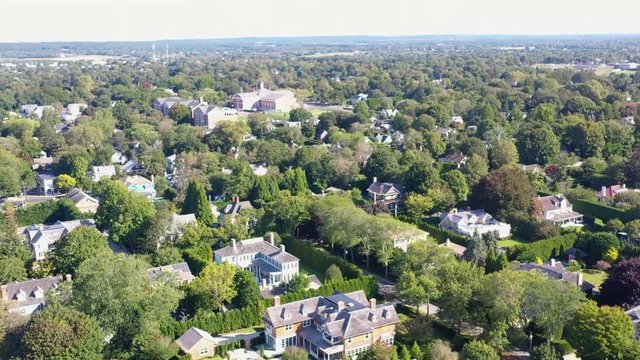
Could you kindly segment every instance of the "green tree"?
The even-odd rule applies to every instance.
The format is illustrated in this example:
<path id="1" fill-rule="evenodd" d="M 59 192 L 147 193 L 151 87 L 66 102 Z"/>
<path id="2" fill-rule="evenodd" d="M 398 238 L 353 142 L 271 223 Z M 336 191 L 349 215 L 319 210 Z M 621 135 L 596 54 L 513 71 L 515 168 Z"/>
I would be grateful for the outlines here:
<path id="1" fill-rule="evenodd" d="M 544 165 L 550 162 L 556 156 L 560 153 L 560 144 L 557 137 L 548 125 L 536 124 L 530 124 L 522 127 L 516 135 L 516 144 L 521 163 L 528 164 L 537 164 Z"/>
<path id="2" fill-rule="evenodd" d="M 326 269 L 325 274 L 325 282 L 339 282 L 344 280 L 342 273 L 339 267 L 334 264 L 332 264 Z"/>
<path id="3" fill-rule="evenodd" d="M 22 340 L 22 349 L 26 359 L 96 359 L 102 359 L 102 352 L 104 341 L 104 336 L 97 321 L 91 317 L 75 310 L 56 305 L 52 305 L 34 316 L 27 325 Z"/>
<path id="4" fill-rule="evenodd" d="M 458 354 L 452 350 L 450 344 L 439 339 L 436 339 L 431 345 L 428 360 L 458 360 Z"/>
<path id="5" fill-rule="evenodd" d="M 210 225 L 214 223 L 215 220 L 203 185 L 199 182 L 195 180 L 191 180 L 188 186 L 182 208 L 182 214 L 194 214 L 198 221 L 206 225 Z"/>
<path id="6" fill-rule="evenodd" d="M 313 118 L 313 114 L 308 110 L 304 108 L 298 108 L 291 110 L 289 113 L 289 120 L 295 122 L 299 122 L 303 123 Z"/>
<path id="7" fill-rule="evenodd" d="M 519 157 L 517 148 L 513 142 L 509 140 L 501 140 L 492 146 L 489 150 L 490 165 L 492 169 L 496 169 L 506 165 L 516 164 L 519 161 Z"/>
<path id="8" fill-rule="evenodd" d="M 635 344 L 633 324 L 622 308 L 604 306 L 599 308 L 596 303 L 592 301 L 587 301 L 578 310 L 573 318 L 569 321 L 567 339 L 576 350 L 579 357 L 585 360 L 616 359 L 622 359 L 621 355 Z"/>
<path id="9" fill-rule="evenodd" d="M 180 124 L 187 123 L 191 122 L 191 113 L 188 107 L 181 104 L 177 104 L 170 108 L 169 117 L 173 120 Z"/>
<path id="10" fill-rule="evenodd" d="M 295 293 L 304 291 L 308 289 L 311 281 L 308 275 L 301 272 L 294 275 L 285 285 L 286 291 L 289 293 Z"/>
<path id="11" fill-rule="evenodd" d="M 502 219 L 512 219 L 519 215 L 534 215 L 533 199 L 536 195 L 536 192 L 525 173 L 518 169 L 504 167 L 493 171 L 483 178 L 474 186 L 470 200 L 471 205 L 478 208 L 483 208 L 489 213 L 496 215 Z"/>
<path id="12" fill-rule="evenodd" d="M 237 270 L 235 266 L 226 262 L 221 264 L 211 263 L 205 267 L 195 280 L 189 286 L 188 294 L 195 298 L 196 304 L 198 308 L 210 310 L 221 310 L 223 305 L 231 302 L 237 294 L 234 283 L 234 277 Z"/>
<path id="13" fill-rule="evenodd" d="M 483 177 L 488 174 L 488 165 L 486 160 L 481 156 L 477 154 L 472 154 L 469 158 L 463 167 L 463 171 L 466 176 L 468 184 L 475 184 Z"/>
<path id="14" fill-rule="evenodd" d="M 22 259 L 12 256 L 0 256 L 0 284 L 8 284 L 15 281 L 21 281 L 27 279 L 27 273 Z"/>
<path id="15" fill-rule="evenodd" d="M 253 275 L 248 270 L 238 270 L 234 276 L 234 280 L 236 295 L 233 301 L 237 307 L 241 308 L 249 306 L 255 306 L 262 302 L 262 296 L 258 285 Z"/>
<path id="16" fill-rule="evenodd" d="M 290 191 L 294 195 L 302 195 L 306 192 L 307 188 L 307 181 L 305 171 L 301 168 L 297 168 L 293 169 L 289 169 L 283 174 L 283 178 L 281 184 L 282 188 Z"/>
<path id="17" fill-rule="evenodd" d="M 282 356 L 282 360 L 307 360 L 309 356 L 307 352 L 301 348 L 293 346 L 287 347 Z"/>
<path id="18" fill-rule="evenodd" d="M 417 342 L 418 341 L 414 341 L 411 347 L 411 354 L 414 359 L 423 359 L 423 353 L 420 347 Z"/>
<path id="19" fill-rule="evenodd" d="M 602 232 L 587 234 L 577 242 L 581 249 L 585 251 L 593 262 L 603 259 L 609 250 L 612 249 L 616 250 L 620 248 L 621 244 L 619 239 L 614 234 Z"/>
<path id="20" fill-rule="evenodd" d="M 530 357 L 531 360 L 562 360 L 563 358 L 562 356 L 549 341 L 547 341 L 533 348 Z"/>
<path id="21" fill-rule="evenodd" d="M 495 350 L 489 345 L 483 342 L 474 340 L 464 345 L 461 353 L 460 360 L 499 360 L 500 358 Z"/>
<path id="22" fill-rule="evenodd" d="M 151 262 L 155 267 L 179 263 L 184 261 L 180 249 L 175 247 L 167 246 L 156 250 L 151 257 Z"/>
<path id="23" fill-rule="evenodd" d="M 120 242 L 127 245 L 132 243 L 144 232 L 144 226 L 155 214 L 155 209 L 152 203 L 145 197 L 139 194 L 130 192 L 121 182 L 103 179 L 98 185 L 96 192 L 101 200 L 95 216 L 96 223 L 100 228 L 108 231 L 110 239 L 116 242 Z"/>
<path id="24" fill-rule="evenodd" d="M 416 313 L 419 313 L 419 307 L 424 304 L 428 305 L 431 300 L 438 298 L 440 293 L 437 287 L 437 283 L 425 274 L 417 276 L 412 272 L 408 271 L 408 272 L 403 273 L 398 282 L 398 289 L 400 295 L 408 305 L 416 306 Z M 427 316 L 429 316 L 429 306 L 427 306 Z"/>
<path id="25" fill-rule="evenodd" d="M 176 309 L 182 293 L 174 288 L 173 284 L 158 282 L 151 284 L 146 270 L 151 266 L 138 258 L 125 255 L 106 252 L 83 262 L 77 269 L 74 282 L 72 303 L 75 308 L 95 318 L 105 333 L 114 335 L 110 345 L 119 350 L 129 350 L 152 333 L 159 334 L 160 324 L 164 321 L 168 321 L 171 313 Z"/>
<path id="26" fill-rule="evenodd" d="M 399 356 L 400 360 L 411 360 L 411 355 L 409 350 L 403 343 L 401 346 L 400 344 L 400 349 Z"/>
<path id="27" fill-rule="evenodd" d="M 84 226 L 80 226 L 62 237 L 56 244 L 56 248 L 53 252 L 53 261 L 59 273 L 66 274 L 74 274 L 76 270 L 82 262 L 108 250 L 107 240 L 101 233 L 92 227 Z"/>
<path id="28" fill-rule="evenodd" d="M 415 222 L 420 221 L 424 215 L 429 213 L 434 207 L 434 202 L 432 198 L 428 196 L 414 193 L 410 193 L 404 200 L 404 204 L 406 209 L 407 216 Z"/>
<path id="29" fill-rule="evenodd" d="M 452 191 L 455 196 L 455 201 L 459 202 L 467 200 L 470 190 L 467 180 L 462 172 L 458 170 L 452 170 L 445 173 L 441 176 L 442 180 L 446 183 L 447 187 Z"/>
<path id="30" fill-rule="evenodd" d="M 55 187 L 59 189 L 59 190 L 63 192 L 67 192 L 75 187 L 77 183 L 76 179 L 75 179 L 69 175 L 65 174 L 60 174 L 62 175 L 58 175 L 55 181 Z"/>

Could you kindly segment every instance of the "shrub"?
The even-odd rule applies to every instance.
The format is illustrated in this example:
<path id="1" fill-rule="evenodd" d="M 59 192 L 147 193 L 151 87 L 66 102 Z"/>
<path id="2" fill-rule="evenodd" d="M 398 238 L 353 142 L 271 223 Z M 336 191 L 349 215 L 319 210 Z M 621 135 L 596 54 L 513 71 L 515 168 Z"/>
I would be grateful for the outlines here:
<path id="1" fill-rule="evenodd" d="M 543 261 L 545 261 L 552 257 L 558 257 L 562 255 L 566 249 L 573 247 L 577 240 L 577 234 L 571 233 L 569 234 L 538 241 L 532 243 L 519 245 L 514 246 L 508 249 L 508 255 L 510 260 L 516 260 L 524 262 L 530 262 L 539 257 Z"/>
<path id="2" fill-rule="evenodd" d="M 292 237 L 286 237 L 282 240 L 288 252 L 298 257 L 308 266 L 320 273 L 324 272 L 328 268 L 332 265 L 336 265 L 340 270 L 345 278 L 352 279 L 361 277 L 365 274 L 357 266 L 347 261 L 340 257 L 331 254 L 322 249 L 315 247 L 311 244 L 298 240 Z"/>
<path id="3" fill-rule="evenodd" d="M 611 265 L 607 262 L 603 260 L 598 260 L 600 261 L 597 261 L 594 267 L 599 270 L 601 271 L 605 271 L 611 268 Z"/>
<path id="4" fill-rule="evenodd" d="M 23 226 L 27 226 L 35 224 L 49 224 L 54 223 L 57 221 L 66 221 L 84 218 L 83 214 L 80 212 L 72 201 L 68 199 L 61 199 L 59 200 L 53 200 L 29 205 L 24 208 L 16 210 L 16 220 L 18 225 Z"/>

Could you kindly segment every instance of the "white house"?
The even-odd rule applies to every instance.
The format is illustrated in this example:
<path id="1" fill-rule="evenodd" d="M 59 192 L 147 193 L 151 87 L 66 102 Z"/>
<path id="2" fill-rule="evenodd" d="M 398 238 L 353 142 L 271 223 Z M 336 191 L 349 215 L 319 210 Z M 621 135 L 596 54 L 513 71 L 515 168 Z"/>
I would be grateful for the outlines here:
<path id="1" fill-rule="evenodd" d="M 452 127 L 459 129 L 463 128 L 464 124 L 464 121 L 462 117 L 460 116 L 453 116 L 450 118 L 449 125 Z"/>
<path id="2" fill-rule="evenodd" d="M 567 226 L 582 226 L 583 215 L 577 212 L 573 211 L 573 206 L 563 194 L 550 195 L 552 196 L 538 197 L 537 199 L 542 203 L 543 213 L 542 219 L 553 222 L 554 224 L 562 227 Z"/>
<path id="3" fill-rule="evenodd" d="M 352 105 L 355 105 L 359 103 L 364 101 L 366 102 L 368 98 L 368 94 L 360 93 L 356 95 L 352 97 L 351 97 L 350 101 Z"/>
<path id="4" fill-rule="evenodd" d="M 261 237 L 240 241 L 232 240 L 232 245 L 214 251 L 215 262 L 219 264 L 225 262 L 231 263 L 243 269 L 249 270 L 256 278 L 262 288 L 271 288 L 287 282 L 293 278 L 298 272 L 299 268 L 299 259 L 285 251 L 285 245 L 275 246 L 273 234 L 271 234 L 269 243 Z"/>
<path id="5" fill-rule="evenodd" d="M 47 173 L 39 173 L 36 177 L 38 188 L 44 195 L 52 195 L 56 192 L 55 183 L 55 176 Z"/>
<path id="6" fill-rule="evenodd" d="M 90 172 L 90 177 L 92 180 L 97 182 L 104 178 L 110 179 L 111 178 L 116 175 L 116 171 L 114 166 L 112 165 L 108 165 L 106 166 L 93 166 Z"/>
<path id="7" fill-rule="evenodd" d="M 238 111 L 235 109 L 224 107 L 213 106 L 205 104 L 201 104 L 193 110 L 193 125 L 208 130 L 214 129 L 220 121 L 231 120 L 237 120 Z"/>
<path id="8" fill-rule="evenodd" d="M 122 165 L 126 163 L 128 160 L 129 159 L 125 155 L 118 151 L 114 151 L 114 152 L 111 157 L 111 163 L 114 164 L 118 164 Z"/>
<path id="9" fill-rule="evenodd" d="M 475 235 L 491 234 L 500 239 L 510 237 L 511 225 L 498 221 L 489 214 L 482 210 L 475 210 L 459 211 L 453 208 L 451 211 L 443 215 L 439 224 L 439 228 L 452 231 L 471 237 Z"/>
<path id="10" fill-rule="evenodd" d="M 92 219 L 82 219 L 84 220 L 58 221 L 56 223 L 49 225 L 38 224 L 18 229 L 19 233 L 27 238 L 33 251 L 35 260 L 39 261 L 45 259 L 48 253 L 55 248 L 55 243 L 71 231 L 80 226 L 84 226 L 95 227 L 95 221 Z"/>

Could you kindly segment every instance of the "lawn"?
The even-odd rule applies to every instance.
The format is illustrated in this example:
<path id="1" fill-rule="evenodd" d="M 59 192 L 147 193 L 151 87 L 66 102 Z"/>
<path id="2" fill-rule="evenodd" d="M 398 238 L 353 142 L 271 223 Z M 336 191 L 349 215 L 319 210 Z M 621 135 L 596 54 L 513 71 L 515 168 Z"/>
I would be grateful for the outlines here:
<path id="1" fill-rule="evenodd" d="M 260 332 L 264 331 L 265 327 L 261 325 L 257 325 L 259 326 L 250 327 L 237 330 L 231 332 L 231 333 L 238 334 L 250 334 L 256 332 Z"/>
<path id="2" fill-rule="evenodd" d="M 603 282 L 607 279 L 608 275 L 606 272 L 599 271 L 597 270 L 590 269 L 586 271 L 584 270 L 580 270 L 583 275 L 584 282 L 585 281 L 587 281 L 592 284 L 597 288 L 599 288 Z"/>
<path id="3" fill-rule="evenodd" d="M 498 243 L 498 247 L 506 248 L 518 245 L 526 244 L 527 242 L 520 239 L 512 238 L 514 239 L 498 240 L 497 245 Z"/>
<path id="4" fill-rule="evenodd" d="M 317 271 L 310 267 L 309 267 L 301 262 L 299 262 L 299 270 L 308 274 L 309 275 L 316 275 L 321 282 L 324 283 L 324 273 L 320 272 Z"/>

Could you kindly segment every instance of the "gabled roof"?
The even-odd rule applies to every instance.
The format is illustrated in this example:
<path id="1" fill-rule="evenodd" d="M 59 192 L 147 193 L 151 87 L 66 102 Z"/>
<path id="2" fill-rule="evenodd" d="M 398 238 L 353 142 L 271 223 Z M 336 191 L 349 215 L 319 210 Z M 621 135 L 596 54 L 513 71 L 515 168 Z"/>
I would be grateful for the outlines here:
<path id="1" fill-rule="evenodd" d="M 335 292 L 332 296 L 310 298 L 282 305 L 270 307 L 266 311 L 264 319 L 275 327 L 279 327 L 313 319 L 334 337 L 349 338 L 370 332 L 374 329 L 398 323 L 399 319 L 393 305 L 380 305 L 372 309 L 363 290 L 344 294 Z M 314 327 L 307 331 L 317 331 Z"/>
<path id="2" fill-rule="evenodd" d="M 151 183 L 151 181 L 139 175 L 135 175 L 133 176 L 129 176 L 125 178 L 124 182 L 125 186 L 129 187 L 130 185 L 141 186 Z"/>
<path id="3" fill-rule="evenodd" d="M 233 217 L 237 216 L 240 212 L 241 210 L 246 209 L 254 209 L 250 201 L 246 200 L 248 201 L 240 201 L 234 202 L 226 206 L 225 207 L 221 212 L 232 217 Z"/>
<path id="4" fill-rule="evenodd" d="M 94 203 L 99 204 L 98 200 L 90 196 L 80 189 L 76 188 L 75 188 L 71 190 L 66 194 L 66 197 L 76 204 L 77 204 L 85 200 L 87 200 Z"/>
<path id="5" fill-rule="evenodd" d="M 438 158 L 439 163 L 440 162 L 451 163 L 459 164 L 467 160 L 467 156 L 461 153 L 453 153 L 455 154 L 450 154 L 443 157 Z"/>
<path id="6" fill-rule="evenodd" d="M 5 300 L 17 302 L 21 306 L 37 304 L 45 302 L 44 293 L 51 288 L 55 288 L 63 280 L 63 276 L 53 276 L 41 279 L 34 279 L 21 282 L 15 282 L 4 285 L 2 285 L 3 290 L 2 293 L 6 293 Z"/>
<path id="7" fill-rule="evenodd" d="M 175 341 L 178 346 L 185 352 L 187 352 L 201 340 L 204 339 L 213 343 L 216 344 L 216 342 L 210 334 L 203 330 L 193 327 L 191 327 L 179 338 Z"/>
<path id="8" fill-rule="evenodd" d="M 174 274 L 177 276 L 177 280 L 181 282 L 189 282 L 196 278 L 191 272 L 189 267 L 186 262 L 185 262 L 151 268 L 147 270 L 148 276 L 151 282 L 155 281 L 161 274 L 166 273 Z"/>
<path id="9" fill-rule="evenodd" d="M 81 219 L 83 220 L 59 221 L 50 225 L 44 225 L 42 224 L 29 226 L 21 229 L 22 234 L 28 235 L 31 245 L 41 241 L 47 241 L 49 244 L 57 241 L 63 236 L 80 226 L 86 226 L 95 227 L 95 221 L 92 219 Z"/>
<path id="10" fill-rule="evenodd" d="M 386 195 L 392 192 L 403 193 L 404 189 L 402 185 L 393 183 L 385 182 L 381 182 L 375 181 L 366 189 L 370 193 L 374 193 L 380 195 Z"/>
<path id="11" fill-rule="evenodd" d="M 572 206 L 568 199 L 562 194 L 555 194 L 555 195 L 540 197 L 538 199 L 542 204 L 544 212 L 560 209 L 562 208 L 562 203 L 566 201 L 565 206 L 568 207 Z"/>
<path id="12" fill-rule="evenodd" d="M 264 241 L 262 237 L 244 240 L 236 242 L 235 246 L 231 245 L 214 251 L 214 254 L 223 258 L 235 255 L 241 255 L 261 253 L 281 263 L 299 261 L 298 258 L 277 247 L 269 242 Z"/>

